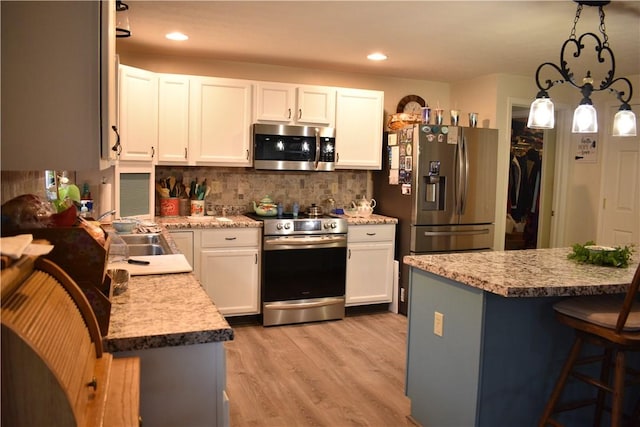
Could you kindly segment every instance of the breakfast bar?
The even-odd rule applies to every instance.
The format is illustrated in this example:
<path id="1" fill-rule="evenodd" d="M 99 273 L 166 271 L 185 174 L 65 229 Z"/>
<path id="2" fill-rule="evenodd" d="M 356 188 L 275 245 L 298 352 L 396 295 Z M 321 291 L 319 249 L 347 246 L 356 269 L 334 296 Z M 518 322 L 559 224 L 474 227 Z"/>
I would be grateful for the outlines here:
<path id="1" fill-rule="evenodd" d="M 403 261 L 410 266 L 408 349 L 407 355 L 406 394 L 411 400 L 411 417 L 422 426 L 535 426 L 540 416 L 573 339 L 573 332 L 556 322 L 552 305 L 560 299 L 570 296 L 624 293 L 638 265 L 637 254 L 627 268 L 604 267 L 577 263 L 567 258 L 571 248 L 405 256 Z M 579 411 L 567 418 L 567 426 L 585 425 L 586 413 Z M 579 393 L 581 389 L 577 388 L 568 393 Z"/>

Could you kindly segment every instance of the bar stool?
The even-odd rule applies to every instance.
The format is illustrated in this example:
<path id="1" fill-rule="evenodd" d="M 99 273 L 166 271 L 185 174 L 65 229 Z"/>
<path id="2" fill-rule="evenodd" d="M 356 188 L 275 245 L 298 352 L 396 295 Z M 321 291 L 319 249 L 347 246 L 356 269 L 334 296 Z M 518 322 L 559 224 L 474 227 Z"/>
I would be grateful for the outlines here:
<path id="1" fill-rule="evenodd" d="M 623 425 L 624 396 L 625 386 L 640 384 L 640 371 L 634 370 L 626 366 L 625 356 L 627 352 L 640 350 L 640 302 L 636 300 L 640 283 L 640 266 L 638 266 L 625 296 L 619 295 L 586 296 L 566 299 L 554 304 L 557 320 L 575 330 L 575 339 L 563 368 L 539 422 L 538 427 L 563 425 L 550 417 L 554 414 L 595 404 L 593 426 L 600 426 L 604 410 L 611 411 L 611 426 L 619 427 Z M 560 404 L 558 403 L 569 375 L 597 388 L 597 394 L 595 398 Z M 630 426 L 640 426 L 640 392 L 636 391 L 633 395 L 635 410 L 628 420 Z M 601 362 L 600 378 L 595 378 L 579 371 L 578 366 Z M 580 357 L 584 342 L 604 348 L 603 355 Z M 606 393 L 611 394 L 611 407 L 606 407 Z M 611 370 L 613 370 L 613 381 L 609 381 Z"/>

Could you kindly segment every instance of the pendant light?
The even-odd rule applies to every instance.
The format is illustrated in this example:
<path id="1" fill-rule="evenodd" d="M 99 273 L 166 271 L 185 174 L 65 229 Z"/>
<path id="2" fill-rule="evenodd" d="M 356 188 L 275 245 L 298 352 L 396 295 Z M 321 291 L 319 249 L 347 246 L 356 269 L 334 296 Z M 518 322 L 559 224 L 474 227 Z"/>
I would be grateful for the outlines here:
<path id="1" fill-rule="evenodd" d="M 637 136 L 636 118 L 628 103 L 632 96 L 633 89 L 630 81 L 624 77 L 615 78 L 615 60 L 613 52 L 609 47 L 608 38 L 606 33 L 604 7 L 610 1 L 596 1 L 574 0 L 578 4 L 572 29 L 569 38 L 563 43 L 560 54 L 560 66 L 550 62 L 546 62 L 540 65 L 536 72 L 536 83 L 539 89 L 536 99 L 532 102 L 527 127 L 535 129 L 549 129 L 554 127 L 554 107 L 547 91 L 557 84 L 568 83 L 581 91 L 583 98 L 574 113 L 572 128 L 572 133 L 597 133 L 597 114 L 590 97 L 592 92 L 605 90 L 614 94 L 621 103 L 620 109 L 614 118 L 613 127 L 613 136 Z M 583 79 L 581 85 L 577 83 L 565 57 L 565 51 L 577 59 L 585 47 L 584 40 L 590 38 L 594 39 L 598 62 L 602 63 L 608 60 L 611 67 L 598 87 L 593 86 L 594 81 L 589 70 Z M 584 5 L 598 7 L 600 22 L 599 30 L 603 38 L 601 41 L 597 34 L 588 32 L 576 37 L 576 25 L 579 20 Z M 561 80 L 546 80 L 541 84 L 540 73 L 544 67 L 550 67 L 558 72 L 561 76 Z M 618 90 L 612 87 L 614 84 L 627 85 L 628 92 Z"/>
<path id="2" fill-rule="evenodd" d="M 121 38 L 132 36 L 131 35 L 128 12 L 129 8 L 128 5 L 120 0 L 116 0 L 116 37 Z"/>

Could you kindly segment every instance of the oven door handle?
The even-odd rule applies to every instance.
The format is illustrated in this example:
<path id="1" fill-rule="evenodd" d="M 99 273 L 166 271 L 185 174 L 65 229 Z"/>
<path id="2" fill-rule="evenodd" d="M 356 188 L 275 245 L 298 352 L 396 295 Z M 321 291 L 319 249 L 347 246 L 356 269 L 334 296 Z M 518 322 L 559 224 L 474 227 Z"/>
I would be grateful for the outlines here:
<path id="1" fill-rule="evenodd" d="M 340 303 L 344 303 L 344 298 L 323 298 L 322 300 L 309 302 L 297 302 L 293 303 L 289 302 L 284 302 L 264 303 L 264 309 L 287 310 L 298 310 L 304 308 L 308 308 L 321 307 L 338 304 Z"/>
<path id="2" fill-rule="evenodd" d="M 331 236 L 333 237 L 313 238 L 307 238 L 303 237 L 297 238 L 277 239 L 265 239 L 263 243 L 265 250 L 287 249 L 292 247 L 299 248 L 314 248 L 318 249 L 327 247 L 346 246 L 346 236 Z"/>

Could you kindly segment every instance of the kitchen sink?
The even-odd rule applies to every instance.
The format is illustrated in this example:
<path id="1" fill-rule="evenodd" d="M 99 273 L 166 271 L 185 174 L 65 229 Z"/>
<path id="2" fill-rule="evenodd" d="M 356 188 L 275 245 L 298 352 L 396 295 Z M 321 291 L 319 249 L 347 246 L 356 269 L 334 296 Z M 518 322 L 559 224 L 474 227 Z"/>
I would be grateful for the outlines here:
<path id="1" fill-rule="evenodd" d="M 129 234 L 119 235 L 126 244 L 129 251 L 129 256 L 167 255 L 168 254 L 173 254 L 165 238 L 160 233 L 145 233 L 143 234 Z"/>

